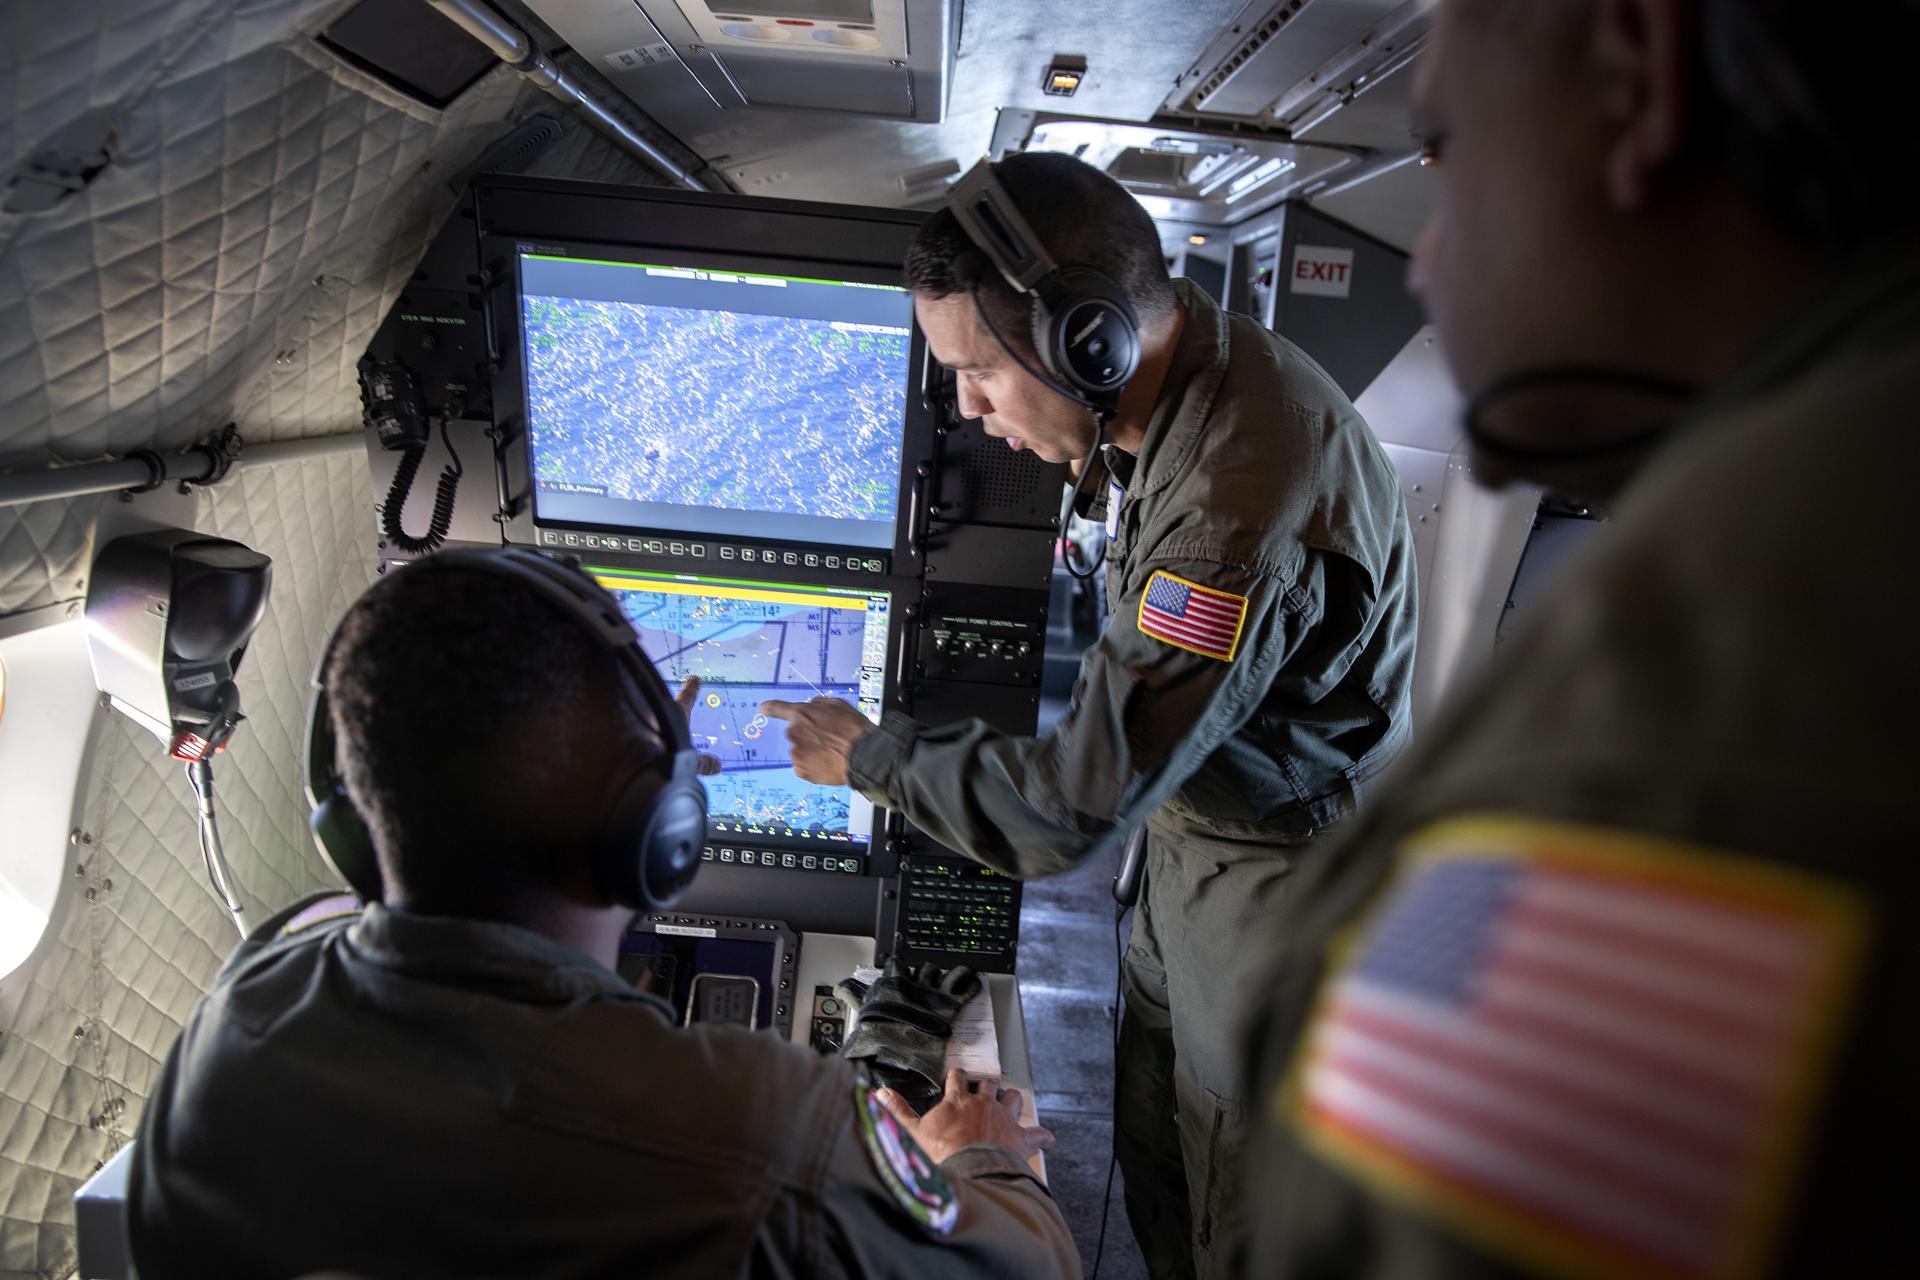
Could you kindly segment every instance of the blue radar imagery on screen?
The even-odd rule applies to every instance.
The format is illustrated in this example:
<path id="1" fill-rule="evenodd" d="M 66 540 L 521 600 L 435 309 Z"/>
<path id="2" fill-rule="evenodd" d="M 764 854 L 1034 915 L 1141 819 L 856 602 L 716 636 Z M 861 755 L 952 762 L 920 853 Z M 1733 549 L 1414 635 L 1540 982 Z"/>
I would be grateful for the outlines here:
<path id="1" fill-rule="evenodd" d="M 672 688 L 695 676 L 703 682 L 688 724 L 694 748 L 721 761 L 721 773 L 706 777 L 711 828 L 718 832 L 866 845 L 871 834 L 872 806 L 849 788 L 806 783 L 793 773 L 784 722 L 761 715 L 758 705 L 769 698 L 804 701 L 818 695 L 843 699 L 878 721 L 883 693 L 889 601 L 887 594 L 841 589 L 669 577 L 598 569 L 597 578 L 613 591 L 634 627 L 642 648 Z"/>
<path id="2" fill-rule="evenodd" d="M 521 314 L 537 512 L 543 518 L 628 527 L 890 547 L 897 513 L 911 334 L 911 299 L 897 287 L 703 269 L 521 255 Z"/>

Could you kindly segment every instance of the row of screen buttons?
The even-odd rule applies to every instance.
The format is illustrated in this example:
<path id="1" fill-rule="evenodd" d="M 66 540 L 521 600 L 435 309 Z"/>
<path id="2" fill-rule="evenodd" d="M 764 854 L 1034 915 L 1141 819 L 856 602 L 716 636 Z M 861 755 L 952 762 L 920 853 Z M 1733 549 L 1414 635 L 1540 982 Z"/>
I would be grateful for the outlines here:
<path id="1" fill-rule="evenodd" d="M 707 544 L 651 539 L 627 538 L 610 535 L 542 530 L 539 535 L 540 545 L 572 549 L 603 550 L 636 554 L 669 555 L 705 559 L 708 554 Z"/>
<path id="2" fill-rule="evenodd" d="M 884 571 L 884 561 L 878 558 L 863 558 L 852 555 L 844 557 L 811 553 L 779 552 L 749 548 L 737 548 L 737 555 L 740 560 L 749 563 L 778 564 L 791 567 L 824 568 L 831 570 L 845 569 L 854 572 L 880 573 Z M 733 560 L 736 555 L 736 548 L 721 545 L 719 555 L 722 560 Z"/>
<path id="3" fill-rule="evenodd" d="M 701 853 L 703 861 L 774 867 L 812 871 L 824 871 L 858 875 L 861 869 L 861 861 L 855 858 L 786 852 L 762 851 L 706 846 Z"/>
<path id="4" fill-rule="evenodd" d="M 709 558 L 709 544 L 656 539 L 646 539 L 609 535 L 541 530 L 538 538 L 542 546 L 580 550 L 595 550 L 701 559 Z M 885 560 L 873 557 L 826 555 L 719 545 L 716 549 L 718 560 L 871 573 L 885 572 Z"/>
<path id="5" fill-rule="evenodd" d="M 778 924 L 762 921 L 749 921 L 733 919 L 704 918 L 681 915 L 670 915 L 659 913 L 650 913 L 645 918 L 648 922 L 658 924 L 672 924 L 684 926 L 777 932 L 781 928 Z M 791 963 L 790 956 L 787 963 Z"/>

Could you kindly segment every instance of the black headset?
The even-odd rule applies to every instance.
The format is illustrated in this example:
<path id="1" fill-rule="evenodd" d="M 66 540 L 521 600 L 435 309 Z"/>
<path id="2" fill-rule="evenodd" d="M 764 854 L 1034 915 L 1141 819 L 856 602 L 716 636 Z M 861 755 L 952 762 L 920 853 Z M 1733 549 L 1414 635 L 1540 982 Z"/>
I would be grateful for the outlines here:
<path id="1" fill-rule="evenodd" d="M 985 264 L 963 260 L 954 265 L 963 285 L 971 291 L 989 264 L 1030 301 L 1033 343 L 1045 375 L 1040 379 L 1065 396 L 1110 417 L 1128 380 L 1137 372 L 1140 356 L 1139 324 L 1123 291 L 1106 275 L 1087 266 L 1058 266 L 996 178 L 991 162 L 983 158 L 953 188 L 947 204 L 965 234 L 985 258 Z"/>
<path id="2" fill-rule="evenodd" d="M 634 910 L 663 910 L 687 890 L 700 866 L 707 821 L 707 801 L 686 722 L 656 670 L 639 647 L 635 631 L 616 600 L 585 571 L 526 549 L 453 549 L 428 556 L 399 571 L 402 578 L 454 568 L 500 575 L 532 590 L 602 641 L 628 678 L 621 682 L 636 694 L 667 743 L 667 754 L 653 756 L 613 779 L 603 804 L 590 857 L 596 884 L 611 901 Z M 349 796 L 337 762 L 325 675 L 342 633 L 337 625 L 313 674 L 303 774 L 314 842 L 323 859 L 363 900 L 381 901 L 384 887 L 371 835 Z"/>

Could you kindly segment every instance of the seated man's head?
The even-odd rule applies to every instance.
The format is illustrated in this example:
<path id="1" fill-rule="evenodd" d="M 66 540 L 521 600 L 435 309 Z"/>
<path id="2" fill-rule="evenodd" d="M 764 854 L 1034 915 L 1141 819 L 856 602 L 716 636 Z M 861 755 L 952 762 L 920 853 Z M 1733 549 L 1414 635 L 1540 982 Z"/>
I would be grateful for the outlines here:
<path id="1" fill-rule="evenodd" d="M 1047 386 L 1021 365 L 1040 368 L 1033 340 L 1030 304 L 989 264 L 969 280 L 957 267 L 977 251 L 950 210 L 941 210 L 922 224 L 908 253 L 905 270 L 917 317 L 935 358 L 956 373 L 959 411 L 963 416 L 983 418 L 986 432 L 1053 463 L 1085 458 L 1093 451 L 1094 425 L 1088 409 Z M 1072 157 L 1055 154 L 1015 155 L 994 165 L 997 180 L 1059 267 L 1084 266 L 1108 276 L 1126 297 L 1144 331 L 1169 325 L 1178 307 L 1155 225 L 1140 204 L 1112 178 Z"/>
<path id="2" fill-rule="evenodd" d="M 1446 0 L 1417 73 L 1415 123 L 1437 168 L 1438 209 L 1415 251 L 1414 283 L 1427 302 L 1461 386 L 1472 395 L 1531 371 L 1599 368 L 1643 375 L 1683 387 L 1710 384 L 1817 290 L 1822 275 L 1875 241 L 1920 227 L 1906 184 L 1920 141 L 1893 103 L 1920 20 L 1917 0 L 1866 0 L 1839 13 L 1803 0 Z M 1579 386 L 1560 378 L 1541 392 L 1504 398 L 1487 427 L 1510 447 L 1544 457 L 1569 446 L 1600 446 L 1674 407 L 1600 377 Z"/>
<path id="3" fill-rule="evenodd" d="M 590 850 L 602 836 L 610 793 L 640 763 L 670 749 L 628 675 L 602 641 L 539 592 L 500 573 L 438 565 L 430 572 L 404 568 L 379 583 L 348 610 L 325 675 L 341 775 L 375 845 L 389 905 L 429 914 L 521 922 L 556 901 L 587 907 L 611 906 L 592 873 Z"/>

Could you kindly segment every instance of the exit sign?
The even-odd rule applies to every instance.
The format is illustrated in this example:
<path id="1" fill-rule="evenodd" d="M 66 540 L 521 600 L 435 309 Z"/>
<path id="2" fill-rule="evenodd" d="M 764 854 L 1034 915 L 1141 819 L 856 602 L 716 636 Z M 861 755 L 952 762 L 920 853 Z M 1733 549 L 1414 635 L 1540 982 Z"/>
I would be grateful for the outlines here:
<path id="1" fill-rule="evenodd" d="M 1353 249 L 1298 244 L 1295 249 L 1294 262 L 1291 278 L 1291 293 L 1345 298 L 1350 294 L 1353 260 Z"/>

